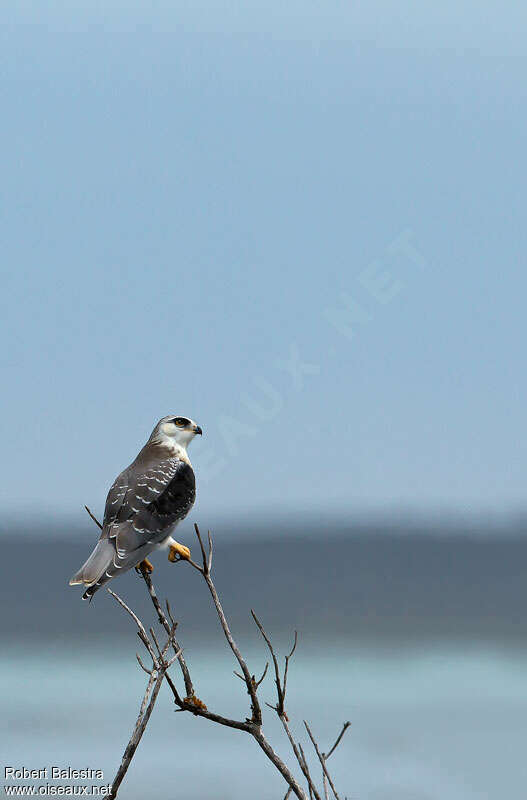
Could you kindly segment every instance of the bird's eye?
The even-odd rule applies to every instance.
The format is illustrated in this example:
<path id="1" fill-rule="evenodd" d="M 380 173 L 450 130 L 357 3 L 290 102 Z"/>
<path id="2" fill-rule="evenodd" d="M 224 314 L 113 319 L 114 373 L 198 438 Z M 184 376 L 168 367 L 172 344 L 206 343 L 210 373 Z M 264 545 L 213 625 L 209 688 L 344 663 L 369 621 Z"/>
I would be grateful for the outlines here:
<path id="1" fill-rule="evenodd" d="M 187 419 L 181 417 L 177 417 L 173 419 L 173 422 L 176 426 L 180 427 L 184 427 L 187 423 Z"/>

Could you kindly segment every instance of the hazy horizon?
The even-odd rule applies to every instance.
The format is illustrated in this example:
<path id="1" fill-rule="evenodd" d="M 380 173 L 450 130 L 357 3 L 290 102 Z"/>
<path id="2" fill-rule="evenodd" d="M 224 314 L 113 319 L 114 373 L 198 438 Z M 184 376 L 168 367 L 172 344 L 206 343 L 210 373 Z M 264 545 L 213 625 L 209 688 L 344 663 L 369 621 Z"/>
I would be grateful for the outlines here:
<path id="1" fill-rule="evenodd" d="M 483 511 L 466 512 L 419 510 L 403 508 L 381 509 L 366 509 L 362 511 L 325 513 L 319 508 L 317 512 L 280 509 L 273 514 L 260 510 L 205 515 L 198 507 L 178 526 L 178 537 L 195 540 L 193 525 L 197 523 L 203 531 L 210 529 L 220 542 L 235 539 L 256 538 L 260 540 L 282 538 L 293 540 L 324 538 L 352 538 L 356 536 L 419 536 L 423 538 L 515 540 L 527 536 L 527 509 L 523 511 L 491 514 Z M 39 540 L 66 539 L 78 541 L 89 541 L 100 534 L 83 507 L 76 512 L 53 511 L 49 509 L 32 513 L 26 510 L 15 512 L 3 511 L 0 523 L 0 536 L 5 540 L 24 538 Z M 92 506 L 91 511 L 102 520 L 103 510 Z"/>

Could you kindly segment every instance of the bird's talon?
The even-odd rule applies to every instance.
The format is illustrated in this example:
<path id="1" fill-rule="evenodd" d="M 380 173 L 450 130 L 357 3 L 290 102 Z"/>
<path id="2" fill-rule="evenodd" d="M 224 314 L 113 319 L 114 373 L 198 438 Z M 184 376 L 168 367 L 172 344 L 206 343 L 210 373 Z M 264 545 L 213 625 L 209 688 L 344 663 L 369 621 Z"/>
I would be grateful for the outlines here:
<path id="1" fill-rule="evenodd" d="M 174 563 L 181 559 L 186 560 L 190 559 L 190 549 L 187 547 L 179 543 L 174 544 L 169 546 L 168 559 L 170 562 Z"/>
<path id="2" fill-rule="evenodd" d="M 154 568 L 151 562 L 146 558 L 136 565 L 136 569 L 139 573 L 143 570 L 148 573 L 151 574 L 154 570 Z"/>

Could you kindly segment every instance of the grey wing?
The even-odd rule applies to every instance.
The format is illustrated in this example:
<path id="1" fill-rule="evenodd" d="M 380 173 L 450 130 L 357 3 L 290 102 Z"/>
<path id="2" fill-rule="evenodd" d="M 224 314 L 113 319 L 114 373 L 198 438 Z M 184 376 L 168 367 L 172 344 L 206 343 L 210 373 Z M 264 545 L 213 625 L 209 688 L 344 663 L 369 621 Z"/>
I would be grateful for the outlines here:
<path id="1" fill-rule="evenodd" d="M 109 491 L 106 502 L 103 524 L 103 535 L 113 538 L 116 534 L 116 527 L 127 521 L 132 520 L 146 508 L 165 491 L 177 471 L 177 465 L 181 463 L 171 457 L 160 461 L 147 463 L 140 466 L 135 462 L 122 472 L 116 479 Z"/>
<path id="2" fill-rule="evenodd" d="M 119 517 L 125 504 L 125 499 L 127 496 L 130 484 L 133 483 L 132 466 L 128 466 L 115 480 L 108 493 L 106 501 L 103 522 L 103 530 L 102 537 L 108 538 L 108 532 L 111 526 Z"/>
<path id="3" fill-rule="evenodd" d="M 142 546 L 147 543 L 156 545 L 168 536 L 175 524 L 185 517 L 191 509 L 195 499 L 195 477 L 192 467 L 186 462 L 172 459 L 150 468 L 136 484 L 134 492 L 129 491 L 128 503 L 132 512 L 127 514 L 123 507 L 116 522 L 120 529 L 117 533 L 117 551 L 119 555 Z"/>
<path id="4" fill-rule="evenodd" d="M 85 592 L 84 597 L 90 597 L 102 584 L 122 571 L 126 571 L 146 557 L 155 547 L 169 535 L 174 525 L 188 514 L 195 500 L 195 477 L 191 466 L 184 462 L 170 459 L 155 464 L 138 474 L 133 472 L 133 465 L 117 478 L 108 495 L 101 539 L 106 538 L 112 545 L 112 555 L 96 582 Z"/>

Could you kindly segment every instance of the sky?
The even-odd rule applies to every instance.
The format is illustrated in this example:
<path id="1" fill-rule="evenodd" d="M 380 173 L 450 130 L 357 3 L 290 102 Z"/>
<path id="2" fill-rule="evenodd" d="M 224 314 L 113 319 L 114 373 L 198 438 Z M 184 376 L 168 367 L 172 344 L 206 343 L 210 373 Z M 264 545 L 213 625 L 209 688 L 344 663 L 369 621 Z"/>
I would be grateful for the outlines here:
<path id="1" fill-rule="evenodd" d="M 0 236 L 2 251 L 2 507 L 7 514 L 81 515 L 84 502 L 101 514 L 108 485 L 135 456 L 159 417 L 171 413 L 193 417 L 204 429 L 204 438 L 190 447 L 198 482 L 197 519 L 210 526 L 218 516 L 272 518 L 290 514 L 315 519 L 373 511 L 515 513 L 525 508 L 525 248 L 526 10 L 515 3 L 266 2 L 110 3 L 20 2 L 1 12 L 2 160 Z"/>

